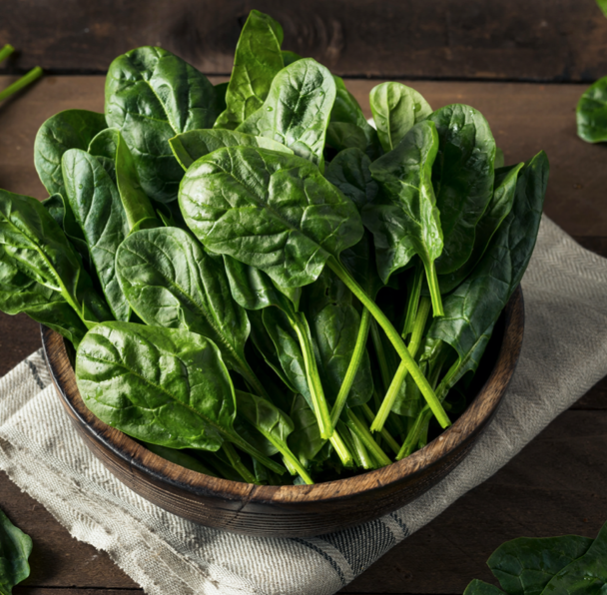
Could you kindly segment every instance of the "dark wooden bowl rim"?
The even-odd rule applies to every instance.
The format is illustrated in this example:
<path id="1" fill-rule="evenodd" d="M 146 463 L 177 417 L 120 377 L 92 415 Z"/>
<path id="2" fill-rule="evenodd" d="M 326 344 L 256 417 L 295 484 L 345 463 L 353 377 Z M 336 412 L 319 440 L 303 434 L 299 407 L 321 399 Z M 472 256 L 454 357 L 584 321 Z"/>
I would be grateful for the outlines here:
<path id="1" fill-rule="evenodd" d="M 406 476 L 413 477 L 436 465 L 452 451 L 475 437 L 486 425 L 497 409 L 514 369 L 522 346 L 523 302 L 520 286 L 513 295 L 505 310 L 504 336 L 495 365 L 487 381 L 475 399 L 455 423 L 422 449 L 407 457 L 386 467 L 352 477 L 310 485 L 260 486 L 211 477 L 176 465 L 152 453 L 133 439 L 95 417 L 86 407 L 77 389 L 73 367 L 64 365 L 69 359 L 62 337 L 46 327 L 42 327 L 42 340 L 46 358 L 56 385 L 70 414 L 129 467 L 133 467 L 164 482 L 191 493 L 250 503 L 270 503 L 274 506 L 304 504 L 348 499 L 396 484 Z"/>

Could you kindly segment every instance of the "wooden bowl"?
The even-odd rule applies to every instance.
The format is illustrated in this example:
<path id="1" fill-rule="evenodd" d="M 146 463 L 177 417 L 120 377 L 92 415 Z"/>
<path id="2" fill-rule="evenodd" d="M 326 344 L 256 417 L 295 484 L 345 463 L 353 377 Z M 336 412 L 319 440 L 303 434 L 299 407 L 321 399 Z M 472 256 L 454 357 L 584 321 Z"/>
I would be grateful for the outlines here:
<path id="1" fill-rule="evenodd" d="M 495 364 L 473 402 L 455 423 L 425 447 L 404 459 L 381 469 L 344 479 L 307 486 L 259 486 L 210 477 L 171 463 L 154 454 L 129 437 L 99 420 L 86 407 L 78 391 L 74 372 L 62 337 L 48 328 L 42 327 L 42 343 L 53 380 L 62 402 L 85 443 L 110 471 L 130 488 L 151 502 L 176 515 L 207 526 L 248 535 L 282 537 L 306 537 L 336 531 L 377 518 L 406 504 L 422 494 L 441 480 L 464 458 L 493 416 L 512 377 L 521 350 L 524 321 L 524 306 L 520 286 L 505 308 L 492 338 Z"/>

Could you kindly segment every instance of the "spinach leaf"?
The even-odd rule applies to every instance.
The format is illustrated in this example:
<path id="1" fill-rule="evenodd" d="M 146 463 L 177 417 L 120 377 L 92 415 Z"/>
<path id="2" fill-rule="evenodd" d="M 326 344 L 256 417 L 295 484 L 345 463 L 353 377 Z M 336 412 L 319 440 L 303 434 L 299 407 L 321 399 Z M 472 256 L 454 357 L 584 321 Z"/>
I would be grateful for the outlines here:
<path id="1" fill-rule="evenodd" d="M 291 419 L 283 412 L 267 400 L 238 390 L 236 394 L 238 412 L 244 416 L 266 439 L 273 447 L 274 454 L 279 451 L 289 465 L 301 476 L 305 483 L 310 484 L 314 483 L 305 469 L 291 451 L 287 444 L 287 439 L 294 429 L 294 425 Z"/>
<path id="2" fill-rule="evenodd" d="M 85 236 L 89 249 L 102 289 L 114 316 L 118 320 L 128 320 L 130 313 L 130 308 L 116 277 L 115 258 L 118 247 L 129 233 L 128 221 L 117 189 L 106 171 L 95 157 L 80 149 L 71 149 L 63 155 L 62 163 L 67 195 L 71 208 Z"/>
<path id="3" fill-rule="evenodd" d="M 169 141 L 174 154 L 184 170 L 188 169 L 195 161 L 219 148 L 230 146 L 252 146 L 265 148 L 289 154 L 294 154 L 291 150 L 280 143 L 267 138 L 254 136 L 230 130 L 212 129 L 214 130 L 193 130 L 178 135 Z"/>
<path id="4" fill-rule="evenodd" d="M 338 151 L 354 148 L 364 152 L 368 143 L 364 133 L 361 128 L 354 124 L 341 122 L 330 122 L 327 131 L 326 140 L 326 144 Z"/>
<path id="5" fill-rule="evenodd" d="M 283 59 L 281 51 L 283 32 L 280 24 L 267 15 L 255 10 L 251 10 L 240 35 L 236 48 L 233 68 L 226 94 L 226 109 L 219 116 L 215 124 L 216 128 L 235 129 L 253 113 L 261 107 L 269 92 L 272 81 L 283 67 Z"/>
<path id="6" fill-rule="evenodd" d="M 327 441 L 321 438 L 316 416 L 303 395 L 297 394 L 294 399 L 290 413 L 290 416 L 294 423 L 294 430 L 289 437 L 288 444 L 303 465 L 308 468 L 313 460 L 317 459 L 319 455 L 327 443 Z"/>
<path id="7" fill-rule="evenodd" d="M 520 170 L 525 164 L 522 163 L 513 167 L 502 168 L 495 170 L 494 194 L 485 212 L 477 225 L 472 253 L 470 257 L 463 266 L 453 273 L 439 276 L 440 289 L 442 294 L 448 293 L 460 284 L 470 273 L 478 263 L 485 251 L 492 237 L 511 210 L 515 195 L 517 177 Z"/>
<path id="8" fill-rule="evenodd" d="M 117 187 L 126 216 L 130 230 L 149 227 L 157 227 L 160 223 L 149 199 L 141 187 L 134 159 L 130 150 L 118 129 L 109 128 L 101 132 L 94 138 L 89 147 L 88 152 L 97 158 Z"/>
<path id="9" fill-rule="evenodd" d="M 350 148 L 342 151 L 330 162 L 325 171 L 325 177 L 347 197 L 352 200 L 360 212 L 367 203 L 371 203 L 376 199 L 379 189 L 377 182 L 372 178 L 370 170 L 371 160 L 364 152 L 355 148 Z"/>
<path id="10" fill-rule="evenodd" d="M 593 539 L 574 535 L 568 535 L 551 538 L 520 538 L 509 541 L 503 544 L 492 554 L 487 563 L 492 572 L 499 581 L 502 588 L 510 595 L 540 595 L 552 578 L 572 562 L 585 554 L 593 543 Z"/>
<path id="11" fill-rule="evenodd" d="M 438 138 L 434 124 L 430 121 L 422 121 L 409 131 L 396 148 L 371 164 L 371 176 L 379 182 L 381 191 L 377 198 L 362 209 L 365 224 L 374 236 L 378 271 L 383 282 L 387 283 L 393 272 L 407 265 L 416 253 L 424 264 L 435 317 L 442 315 L 442 307 L 435 266 L 435 261 L 441 254 L 443 247 L 443 238 L 440 219 L 432 184 L 432 167 L 437 154 Z"/>
<path id="12" fill-rule="evenodd" d="M 460 268 L 468 259 L 472 253 L 476 225 L 483 214 L 493 194 L 495 142 L 488 124 L 480 112 L 466 105 L 455 104 L 439 109 L 428 117 L 435 123 L 439 138 L 439 148 L 433 171 L 433 180 L 444 240 L 443 253 L 435 265 L 439 274 L 447 274 Z"/>
<path id="13" fill-rule="evenodd" d="M 178 134 L 193 129 L 210 128 L 217 119 L 215 90 L 206 77 L 184 61 L 163 48 L 143 47 L 128 52 L 112 61 L 107 75 L 105 94 L 106 99 L 105 112 L 108 125 L 120 130 L 133 155 L 143 190 L 147 196 L 162 203 L 175 200 L 183 172 L 173 155 L 167 140 Z"/>
<path id="14" fill-rule="evenodd" d="M 87 407 L 104 422 L 137 439 L 171 448 L 189 448 L 217 451 L 225 441 L 235 444 L 280 474 L 285 470 L 244 441 L 233 428 L 236 411 L 234 391 L 229 375 L 218 349 L 210 339 L 183 329 L 170 329 L 123 322 L 110 322 L 97 325 L 88 332 L 78 349 L 76 359 L 76 375 L 79 390 Z"/>
<path id="15" fill-rule="evenodd" d="M 603 77 L 597 81 L 586 90 L 581 97 L 578 103 L 576 111 L 577 128 L 578 136 L 587 142 L 594 143 L 607 141 L 607 77 Z"/>
<path id="16" fill-rule="evenodd" d="M 34 163 L 40 179 L 50 195 L 64 192 L 64 182 L 61 167 L 62 156 L 68 150 L 73 148 L 87 150 L 90 142 L 99 132 L 107 127 L 105 115 L 85 110 L 67 110 L 59 113 L 45 121 L 37 133 L 34 146 Z"/>
<path id="17" fill-rule="evenodd" d="M 323 177 L 317 167 L 301 158 L 253 147 L 229 147 L 215 151 L 199 160 L 187 171 L 180 189 L 180 204 L 186 223 L 209 250 L 228 255 L 264 271 L 281 287 L 298 287 L 313 282 L 321 272 L 329 257 L 358 242 L 363 232 L 359 216 L 354 205 Z"/>
<path id="18" fill-rule="evenodd" d="M 498 587 L 477 579 L 473 579 L 469 584 L 464 591 L 464 595 L 505 595 Z"/>
<path id="19" fill-rule="evenodd" d="M 31 538 L 11 523 L 7 516 L 0 509 L 0 595 L 11 595 L 13 587 L 28 577 L 30 573 L 30 567 L 28 561 L 33 546 Z"/>
<path id="20" fill-rule="evenodd" d="M 414 125 L 428 118 L 433 111 L 424 98 L 415 90 L 400 83 L 392 82 L 387 82 L 376 86 L 370 91 L 370 105 L 379 138 L 384 151 L 388 152 L 396 147 Z"/>
<path id="21" fill-rule="evenodd" d="M 226 95 L 229 81 L 220 83 L 214 86 L 215 94 L 215 99 L 216 107 L 215 109 L 216 113 L 221 114 L 226 108 Z"/>
<path id="22" fill-rule="evenodd" d="M 0 253 L 0 310 L 7 314 L 12 315 L 24 312 L 34 320 L 41 323 L 58 332 L 72 342 L 76 347 L 87 332 L 87 328 L 74 310 L 58 291 L 51 289 L 32 279 L 18 269 L 4 253 Z"/>
<path id="23" fill-rule="evenodd" d="M 148 450 L 164 459 L 188 469 L 214 477 L 218 477 L 218 475 L 209 469 L 196 458 L 186 453 L 181 450 L 167 447 L 145 442 L 143 444 Z"/>
<path id="24" fill-rule="evenodd" d="M 33 280 L 47 288 L 60 293 L 63 298 L 74 310 L 88 328 L 98 322 L 113 318 L 106 304 L 94 291 L 91 278 L 82 267 L 81 259 L 51 215 L 39 201 L 33 198 L 0 190 L 0 243 L 6 255 L 11 258 L 11 264 Z"/>
<path id="25" fill-rule="evenodd" d="M 263 136 L 282 143 L 293 150 L 295 154 L 307 159 L 322 167 L 324 161 L 323 154 L 326 132 L 336 93 L 334 80 L 330 72 L 311 58 L 305 58 L 297 61 L 281 70 L 273 80 L 269 93 L 263 105 L 238 127 L 238 131 L 257 136 Z"/>
<path id="26" fill-rule="evenodd" d="M 297 61 L 302 59 L 302 56 L 294 52 L 286 50 L 284 50 L 280 53 L 282 53 L 283 62 L 285 67 Z"/>
<path id="27" fill-rule="evenodd" d="M 116 264 L 119 281 L 129 303 L 138 316 L 148 325 L 172 328 L 184 328 L 210 338 L 218 347 L 227 366 L 240 374 L 258 391 L 264 395 L 263 389 L 247 362 L 244 353 L 244 348 L 250 329 L 246 313 L 232 299 L 221 259 L 208 255 L 194 238 L 185 231 L 177 228 L 165 227 L 134 232 L 124 241 L 118 250 Z"/>
<path id="28" fill-rule="evenodd" d="M 83 262 L 90 268 L 92 265 L 87 243 L 83 233 L 75 217 L 68 200 L 61 194 L 58 193 L 51 196 L 42 202 L 45 207 L 64 232 L 70 242 L 81 256 Z"/>
<path id="29" fill-rule="evenodd" d="M 548 583 L 545 588 L 545 592 L 557 595 L 568 595 L 582 592 L 596 594 L 603 593 L 607 587 L 607 524 L 602 527 L 596 538 L 584 554 L 560 570 Z"/>
<path id="30" fill-rule="evenodd" d="M 545 153 L 540 152 L 521 169 L 518 176 L 514 202 L 510 212 L 494 235 L 484 255 L 470 276 L 444 299 L 445 317 L 434 320 L 428 332 L 429 337 L 441 340 L 450 345 L 457 351 L 459 359 L 442 381 L 437 392 L 440 396 L 467 372 L 476 370 L 497 318 L 520 281 L 532 254 L 540 222 L 548 176 L 549 166 Z"/>

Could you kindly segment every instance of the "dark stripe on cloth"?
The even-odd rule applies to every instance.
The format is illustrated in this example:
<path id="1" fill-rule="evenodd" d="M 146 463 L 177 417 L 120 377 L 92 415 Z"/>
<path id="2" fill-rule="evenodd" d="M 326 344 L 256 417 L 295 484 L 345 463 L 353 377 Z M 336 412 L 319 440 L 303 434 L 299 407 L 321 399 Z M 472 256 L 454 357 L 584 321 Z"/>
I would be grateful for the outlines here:
<path id="1" fill-rule="evenodd" d="M 34 378 L 40 389 L 44 389 L 46 387 L 45 386 L 41 379 L 37 369 L 35 365 L 28 359 L 25 359 L 26 362 L 31 371 Z"/>
<path id="2" fill-rule="evenodd" d="M 333 558 L 326 552 L 316 545 L 301 538 L 291 538 L 292 541 L 299 543 L 313 550 L 319 554 L 330 563 L 333 568 L 337 573 L 343 586 L 346 586 L 348 581 L 346 581 L 345 577 L 341 568 Z M 324 540 L 324 536 L 320 538 Z"/>

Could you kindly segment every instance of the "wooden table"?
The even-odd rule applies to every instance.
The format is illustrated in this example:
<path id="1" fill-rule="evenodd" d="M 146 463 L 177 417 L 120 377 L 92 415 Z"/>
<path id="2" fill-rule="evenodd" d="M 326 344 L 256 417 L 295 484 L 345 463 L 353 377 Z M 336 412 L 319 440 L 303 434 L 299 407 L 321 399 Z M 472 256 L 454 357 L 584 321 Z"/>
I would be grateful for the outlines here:
<path id="1" fill-rule="evenodd" d="M 492 581 L 484 560 L 504 541 L 520 536 L 545 536 L 573 533 L 594 537 L 607 518 L 607 386 L 604 380 L 553 423 L 496 475 L 460 499 L 427 526 L 401 543 L 344 589 L 342 593 L 458 594 L 473 577 Z M 545 211 L 550 217 L 588 248 L 607 257 L 607 152 L 604 147 L 585 144 L 575 136 L 575 104 L 584 87 L 577 85 L 464 82 L 411 82 L 435 108 L 454 102 L 469 103 L 484 112 L 508 163 L 530 158 L 542 148 L 547 152 L 552 164 Z M 21 492 L 4 474 L 0 474 L 0 508 L 34 540 L 31 577 L 14 592 L 20 595 L 98 595 L 109 593 L 120 595 L 142 590 L 109 560 L 108 555 L 70 537 L 42 506 Z M 100 76 L 47 76 L 16 100 L 0 105 L 0 187 L 41 198 L 46 196 L 33 168 L 32 149 L 36 130 L 46 118 L 63 109 L 78 108 L 102 111 L 104 78 Z M 13 318 L 2 315 L 0 319 L 0 375 L 7 371 L 40 345 L 38 326 L 21 315 Z M 346 83 L 363 105 L 367 106 L 366 94 L 377 81 L 350 78 Z M 10 77 L 0 77 L 0 89 L 9 83 Z"/>

